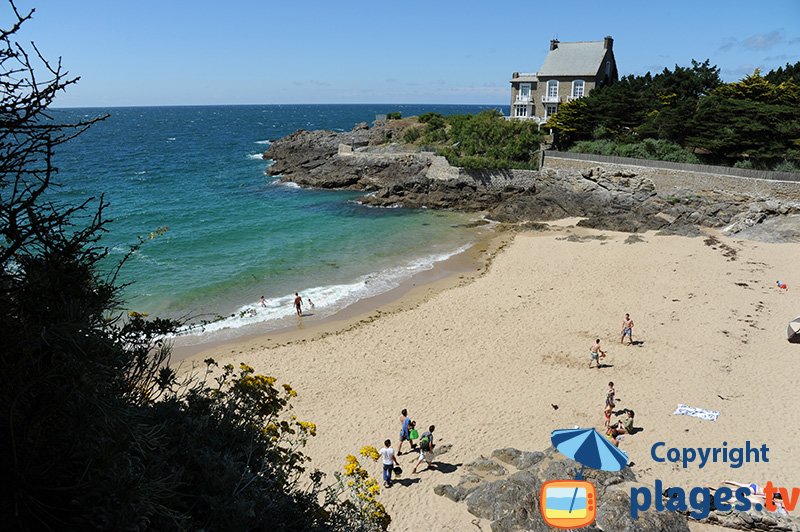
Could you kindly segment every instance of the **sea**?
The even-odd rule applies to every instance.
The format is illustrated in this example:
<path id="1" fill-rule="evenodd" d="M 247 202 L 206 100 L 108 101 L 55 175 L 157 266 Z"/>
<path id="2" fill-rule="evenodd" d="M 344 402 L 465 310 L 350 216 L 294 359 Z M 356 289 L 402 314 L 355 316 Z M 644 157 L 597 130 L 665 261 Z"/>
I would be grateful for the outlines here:
<path id="1" fill-rule="evenodd" d="M 52 110 L 53 119 L 68 122 L 109 115 L 80 136 L 57 148 L 54 161 L 58 171 L 53 197 L 62 203 L 75 204 L 89 198 L 107 201 L 106 217 L 112 219 L 100 243 L 109 250 L 102 267 L 108 275 L 141 239 L 145 243 L 126 260 L 117 280 L 123 288 L 124 310 L 186 320 L 181 333 L 207 342 L 249 331 L 257 324 L 261 331 L 286 327 L 295 321 L 292 303 L 296 292 L 315 303 L 306 319 L 328 317 L 360 300 L 393 289 L 417 273 L 468 248 L 476 239 L 476 229 L 467 226 L 477 215 L 420 209 L 366 207 L 358 203 L 361 192 L 302 189 L 266 173 L 270 162 L 261 157 L 272 141 L 300 129 L 350 130 L 358 121 L 372 123 L 378 115 L 396 111 L 407 117 L 431 111 L 447 114 L 475 113 L 493 106 L 455 105 L 386 105 L 286 105 L 75 108 Z"/>

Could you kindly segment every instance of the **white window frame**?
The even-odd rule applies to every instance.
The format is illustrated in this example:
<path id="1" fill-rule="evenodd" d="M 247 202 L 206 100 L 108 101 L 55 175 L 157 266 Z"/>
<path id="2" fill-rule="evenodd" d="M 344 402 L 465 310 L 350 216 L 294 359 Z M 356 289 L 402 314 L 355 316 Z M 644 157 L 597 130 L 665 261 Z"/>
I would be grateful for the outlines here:
<path id="1" fill-rule="evenodd" d="M 572 99 L 582 98 L 585 94 L 585 80 L 574 80 L 572 83 Z"/>
<path id="2" fill-rule="evenodd" d="M 527 118 L 528 114 L 527 113 L 527 106 L 523 105 L 515 105 L 515 115 L 513 116 L 520 118 Z"/>
<path id="3" fill-rule="evenodd" d="M 531 89 L 531 83 L 521 83 L 520 86 L 520 91 L 519 93 L 522 99 L 530 99 Z"/>
<path id="4" fill-rule="evenodd" d="M 558 88 L 559 82 L 556 80 L 549 80 L 547 83 L 547 95 L 548 99 L 553 98 L 558 98 Z"/>

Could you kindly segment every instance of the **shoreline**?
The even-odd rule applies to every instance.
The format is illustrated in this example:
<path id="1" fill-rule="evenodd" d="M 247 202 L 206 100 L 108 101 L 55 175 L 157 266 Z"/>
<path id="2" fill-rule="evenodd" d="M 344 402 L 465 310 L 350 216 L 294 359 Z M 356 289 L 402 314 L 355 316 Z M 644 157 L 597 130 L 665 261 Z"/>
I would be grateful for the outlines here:
<path id="1" fill-rule="evenodd" d="M 253 325 L 250 332 L 216 340 L 181 345 L 179 336 L 173 344 L 170 365 L 190 363 L 194 366 L 204 360 L 209 353 L 230 350 L 225 356 L 253 349 L 270 349 L 300 342 L 305 342 L 343 333 L 380 318 L 416 307 L 437 293 L 470 282 L 486 273 L 493 259 L 513 240 L 514 232 L 499 230 L 494 226 L 488 228 L 465 250 L 433 264 L 432 268 L 417 272 L 394 288 L 357 301 L 327 316 L 317 319 L 310 315 L 306 321 L 298 317 L 293 325 L 267 330 L 264 325 Z"/>
<path id="2" fill-rule="evenodd" d="M 709 229 L 704 237 L 660 236 L 650 232 L 635 235 L 575 227 L 575 219 L 549 223 L 550 232 L 495 232 L 491 247 L 473 246 L 472 253 L 485 261 L 467 273 L 455 274 L 427 283 L 417 282 L 395 299 L 318 327 L 228 343 L 184 359 L 184 365 L 210 355 L 221 363 L 245 363 L 299 391 L 291 413 L 317 424 L 318 432 L 305 449 L 312 466 L 330 475 L 340 469 L 346 454 L 395 436 L 398 411 L 406 407 L 420 426 L 436 423 L 437 443 L 451 449 L 437 461 L 447 467 L 402 477 L 405 483 L 381 492 L 380 498 L 393 518 L 392 529 L 408 529 L 421 519 L 435 530 L 467 529 L 475 519 L 464 506 L 432 492 L 437 485 L 457 483 L 472 461 L 504 446 L 537 452 L 550 447 L 549 431 L 576 425 L 602 427 L 602 402 L 609 379 L 616 383 L 619 407 L 634 409 L 640 433 L 625 437 L 620 446 L 630 457 L 639 482 L 651 485 L 655 479 L 683 487 L 714 485 L 724 479 L 791 486 L 799 471 L 794 459 L 800 434 L 770 398 L 778 388 L 789 403 L 797 398 L 791 371 L 763 371 L 768 368 L 792 367 L 799 351 L 785 337 L 786 322 L 796 315 L 794 291 L 797 281 L 791 274 L 800 243 L 773 244 L 733 239 Z M 770 462 L 733 469 L 721 464 L 683 469 L 652 462 L 649 452 L 654 442 L 665 441 L 669 446 L 714 447 L 727 440 L 733 447 L 747 439 L 770 446 Z M 672 414 L 679 403 L 722 412 L 716 422 Z M 598 336 L 609 355 L 602 370 L 588 369 L 588 347 Z M 635 321 L 634 337 L 639 346 L 619 346 L 619 319 L 627 311 Z M 789 295 L 776 290 L 773 279 L 787 276 Z M 416 455 L 400 455 L 401 466 L 410 470 Z"/>

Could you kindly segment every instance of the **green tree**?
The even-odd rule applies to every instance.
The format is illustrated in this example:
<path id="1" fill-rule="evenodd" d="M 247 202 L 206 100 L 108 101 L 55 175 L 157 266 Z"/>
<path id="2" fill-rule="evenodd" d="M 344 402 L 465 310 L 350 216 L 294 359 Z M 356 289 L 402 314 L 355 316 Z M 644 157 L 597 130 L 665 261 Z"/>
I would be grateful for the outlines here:
<path id="1" fill-rule="evenodd" d="M 718 160 L 725 161 L 738 159 L 745 155 L 762 167 L 769 167 L 784 159 L 800 161 L 800 85 L 791 80 L 777 84 L 771 83 L 757 71 L 741 81 L 721 86 L 700 103 L 695 119 L 693 135 L 687 139 L 691 145 L 710 151 Z"/>
<path id="2" fill-rule="evenodd" d="M 330 530 L 384 530 L 389 521 L 379 505 L 354 506 L 335 486 L 323 488 L 321 473 L 305 471 L 306 458 L 299 450 L 316 429 L 313 424 L 295 419 L 289 411 L 295 392 L 289 385 L 276 386 L 273 378 L 257 374 L 248 366 L 217 368 L 210 359 L 204 376 L 179 378 L 169 366 L 170 345 L 164 340 L 180 323 L 121 312 L 120 288 L 115 285 L 116 272 L 104 274 L 100 264 L 106 253 L 99 240 L 105 229 L 104 201 L 63 206 L 48 199 L 47 190 L 56 184 L 57 172 L 52 163 L 54 150 L 92 125 L 94 121 L 60 124 L 47 114 L 55 96 L 77 81 L 55 64 L 17 45 L 13 38 L 33 13 L 21 14 L 9 2 L 10 28 L 0 30 L 0 337 L 3 343 L 0 355 L 0 513 L 4 530 Z M 47 74 L 36 76 L 34 64 Z"/>

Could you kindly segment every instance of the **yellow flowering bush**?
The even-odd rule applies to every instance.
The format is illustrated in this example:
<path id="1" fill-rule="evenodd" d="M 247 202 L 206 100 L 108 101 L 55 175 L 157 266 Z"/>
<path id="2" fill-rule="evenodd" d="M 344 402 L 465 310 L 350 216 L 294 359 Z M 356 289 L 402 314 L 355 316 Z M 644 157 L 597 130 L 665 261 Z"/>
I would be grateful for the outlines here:
<path id="1" fill-rule="evenodd" d="M 355 455 L 346 455 L 343 475 L 337 474 L 340 486 L 340 491 L 349 494 L 348 503 L 358 522 L 366 521 L 372 530 L 386 530 L 391 520 L 382 503 L 375 498 L 380 494 L 380 487 L 378 481 L 369 475 L 368 471 L 363 467 Z M 376 448 L 372 446 L 363 446 L 358 454 L 375 462 L 380 456 Z"/>

